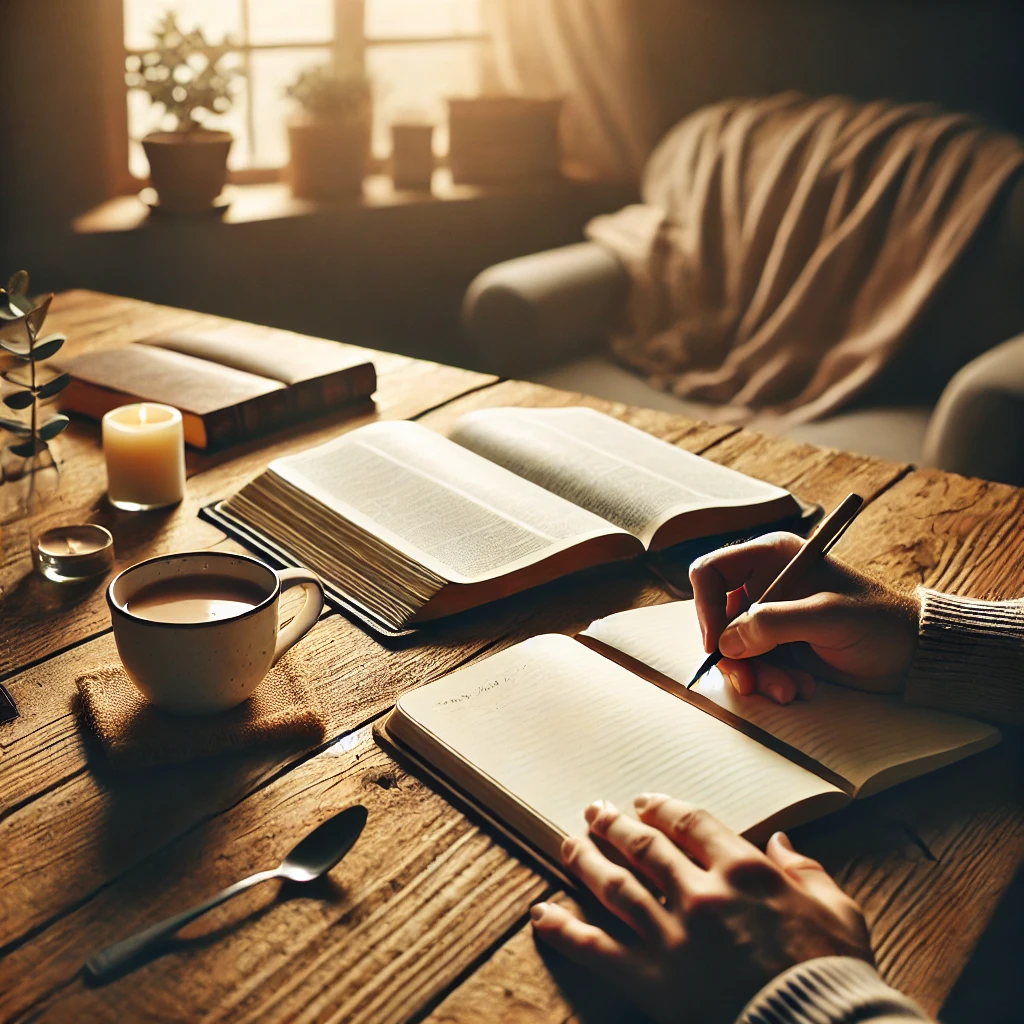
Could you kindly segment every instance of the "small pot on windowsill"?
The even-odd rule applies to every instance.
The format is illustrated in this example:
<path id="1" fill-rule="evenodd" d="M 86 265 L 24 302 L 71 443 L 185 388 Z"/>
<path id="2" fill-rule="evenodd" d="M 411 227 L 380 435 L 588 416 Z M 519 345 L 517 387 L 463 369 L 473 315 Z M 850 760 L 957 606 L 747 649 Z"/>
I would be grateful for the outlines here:
<path id="1" fill-rule="evenodd" d="M 151 182 L 159 197 L 160 211 L 173 214 L 194 214 L 210 210 L 226 183 L 228 155 L 233 139 L 227 132 L 198 128 L 188 131 L 151 133 L 141 141 L 150 166 Z"/>
<path id="2" fill-rule="evenodd" d="M 288 123 L 290 155 L 288 175 L 293 195 L 299 199 L 328 200 L 359 196 L 369 163 L 371 136 L 371 113 L 368 105 L 364 111 L 337 117 L 296 117 Z"/>

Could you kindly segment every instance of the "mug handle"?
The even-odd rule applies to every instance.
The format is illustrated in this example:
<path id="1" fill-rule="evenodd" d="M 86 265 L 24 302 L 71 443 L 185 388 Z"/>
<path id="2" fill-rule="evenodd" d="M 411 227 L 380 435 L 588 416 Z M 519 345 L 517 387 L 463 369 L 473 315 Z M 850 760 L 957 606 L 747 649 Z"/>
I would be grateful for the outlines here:
<path id="1" fill-rule="evenodd" d="M 305 635 L 309 632 L 316 623 L 324 606 L 324 594 L 322 585 L 316 574 L 307 569 L 291 568 L 277 572 L 281 586 L 281 594 L 296 586 L 301 586 L 306 592 L 306 597 L 302 607 L 291 622 L 279 632 L 273 658 L 272 665 L 277 663 L 280 658 Z"/>

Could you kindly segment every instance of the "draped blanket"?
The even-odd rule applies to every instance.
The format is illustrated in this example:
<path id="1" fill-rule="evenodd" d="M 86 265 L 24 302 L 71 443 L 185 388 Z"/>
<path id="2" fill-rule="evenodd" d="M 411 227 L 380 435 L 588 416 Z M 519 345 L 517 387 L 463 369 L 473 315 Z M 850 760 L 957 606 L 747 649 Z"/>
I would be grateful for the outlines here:
<path id="1" fill-rule="evenodd" d="M 643 203 L 589 222 L 588 236 L 612 248 L 629 268 L 632 284 L 625 323 L 611 340 L 617 357 L 666 391 L 721 407 L 721 419 L 743 422 L 764 413 L 791 422 L 811 420 L 838 410 L 866 388 L 899 350 L 1004 187 L 1024 165 L 1024 148 L 1016 138 L 983 128 L 965 115 L 943 114 L 928 106 L 854 102 L 838 96 L 815 100 L 791 93 L 760 99 L 727 101 L 698 111 L 673 128 L 652 155 L 644 174 Z"/>

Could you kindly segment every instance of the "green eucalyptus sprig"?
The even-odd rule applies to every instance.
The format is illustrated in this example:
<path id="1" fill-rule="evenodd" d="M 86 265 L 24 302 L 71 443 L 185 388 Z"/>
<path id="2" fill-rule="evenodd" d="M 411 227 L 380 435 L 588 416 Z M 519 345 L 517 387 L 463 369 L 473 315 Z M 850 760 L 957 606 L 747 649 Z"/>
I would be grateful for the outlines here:
<path id="1" fill-rule="evenodd" d="M 175 119 L 176 130 L 186 132 L 199 129 L 204 116 L 225 114 L 234 102 L 234 84 L 241 74 L 236 48 L 227 36 L 220 44 L 209 43 L 199 27 L 187 32 L 178 25 L 176 13 L 168 10 L 153 29 L 153 47 L 142 54 L 129 55 L 126 60 L 126 83 L 129 88 L 146 92 L 152 103 L 160 105 Z"/>
<path id="2" fill-rule="evenodd" d="M 43 419 L 41 405 L 61 392 L 71 381 L 68 373 L 46 374 L 40 365 L 58 352 L 66 338 L 60 334 L 40 335 L 53 298 L 51 293 L 34 300 L 28 296 L 29 274 L 21 270 L 10 278 L 6 289 L 0 288 L 0 347 L 9 365 L 0 374 L 7 385 L 2 400 L 7 409 L 18 412 L 29 411 L 27 421 L 0 415 L 0 426 L 15 436 L 16 440 L 7 445 L 8 452 L 26 461 L 17 477 L 46 467 L 41 460 L 42 455 L 51 455 L 48 444 L 65 429 L 69 421 L 68 417 L 58 413 Z"/>

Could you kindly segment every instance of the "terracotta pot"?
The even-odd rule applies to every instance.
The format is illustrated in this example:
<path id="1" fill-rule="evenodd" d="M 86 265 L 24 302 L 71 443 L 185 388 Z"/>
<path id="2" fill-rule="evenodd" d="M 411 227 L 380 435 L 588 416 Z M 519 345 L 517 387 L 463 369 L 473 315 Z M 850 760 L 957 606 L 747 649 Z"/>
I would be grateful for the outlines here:
<path id="1" fill-rule="evenodd" d="M 197 213 L 209 209 L 225 185 L 227 157 L 233 140 L 230 133 L 200 129 L 188 132 L 157 132 L 146 136 L 142 142 L 150 167 L 151 181 L 159 196 L 161 210 L 170 213 Z"/>
<path id="2" fill-rule="evenodd" d="M 363 180 L 366 174 L 370 151 L 371 118 L 367 115 L 341 119 L 297 120 L 288 124 L 290 155 L 289 175 L 293 196 L 305 199 L 330 199 L 361 194 Z"/>
<path id="3" fill-rule="evenodd" d="M 559 99 L 543 99 L 509 96 L 495 96 L 448 100 L 449 120 L 449 163 L 455 183 L 484 183 L 556 177 L 560 172 L 559 122 L 563 101 Z"/>

